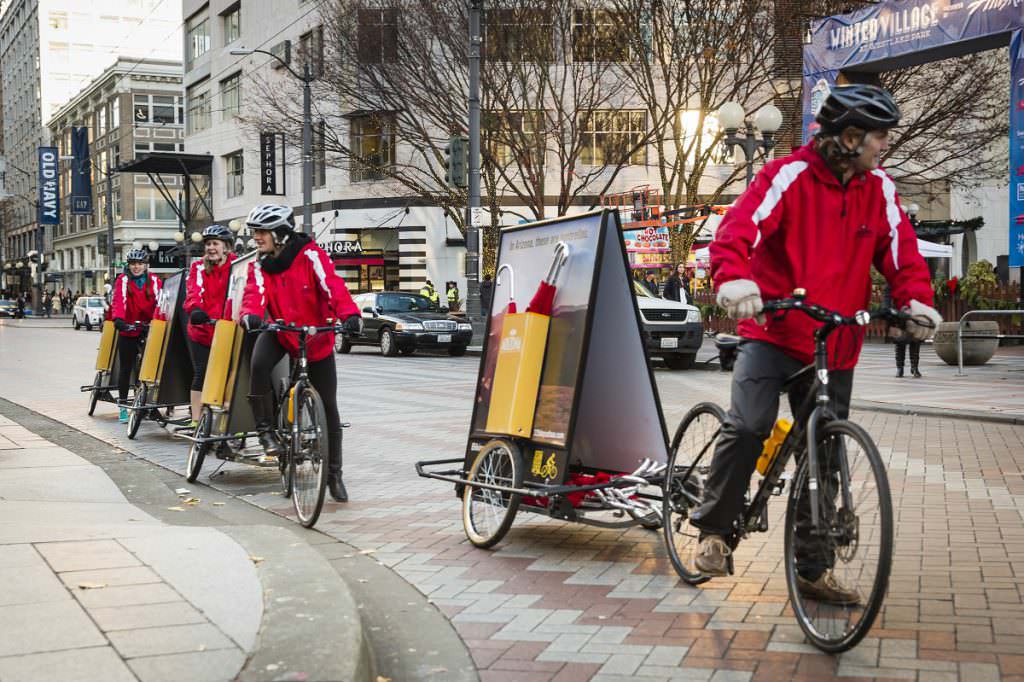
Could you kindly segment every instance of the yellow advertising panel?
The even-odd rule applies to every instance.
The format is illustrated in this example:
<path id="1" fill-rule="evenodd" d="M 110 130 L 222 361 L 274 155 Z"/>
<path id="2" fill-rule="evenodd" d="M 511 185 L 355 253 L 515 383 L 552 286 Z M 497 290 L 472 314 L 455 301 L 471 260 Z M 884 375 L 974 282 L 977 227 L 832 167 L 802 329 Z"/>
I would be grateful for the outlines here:
<path id="1" fill-rule="evenodd" d="M 503 321 L 486 428 L 487 432 L 528 438 L 532 434 L 534 417 L 550 322 L 550 316 L 528 312 L 506 314 Z"/>
<path id="2" fill-rule="evenodd" d="M 166 340 L 167 324 L 165 320 L 151 320 L 150 327 L 139 373 L 139 381 L 151 383 L 157 381 L 160 361 Z"/>
<path id="3" fill-rule="evenodd" d="M 110 371 L 113 363 L 114 353 L 116 348 L 117 332 L 112 321 L 104 321 L 102 328 L 100 343 L 95 368 L 99 371 Z"/>
<path id="4" fill-rule="evenodd" d="M 219 407 L 223 405 L 228 376 L 233 363 L 237 327 L 237 323 L 229 320 L 221 319 L 216 322 L 215 330 L 203 384 L 202 399 L 203 404 Z"/>

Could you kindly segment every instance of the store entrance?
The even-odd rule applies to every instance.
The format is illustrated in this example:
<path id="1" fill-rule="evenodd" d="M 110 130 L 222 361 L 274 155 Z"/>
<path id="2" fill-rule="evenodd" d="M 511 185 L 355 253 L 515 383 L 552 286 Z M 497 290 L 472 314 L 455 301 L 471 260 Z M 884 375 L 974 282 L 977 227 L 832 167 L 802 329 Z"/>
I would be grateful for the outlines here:
<path id="1" fill-rule="evenodd" d="M 399 290 L 399 280 L 398 253 L 376 252 L 370 251 L 354 257 L 335 259 L 334 263 L 337 268 L 344 268 L 347 272 L 345 279 L 350 291 L 354 294 L 390 290 Z"/>

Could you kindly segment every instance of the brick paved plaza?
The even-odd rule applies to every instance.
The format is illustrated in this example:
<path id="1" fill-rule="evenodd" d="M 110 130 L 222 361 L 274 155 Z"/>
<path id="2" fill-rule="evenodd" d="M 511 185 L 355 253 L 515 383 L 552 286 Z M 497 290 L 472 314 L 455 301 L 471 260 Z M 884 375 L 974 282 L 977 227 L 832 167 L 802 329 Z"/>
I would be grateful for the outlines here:
<path id="1" fill-rule="evenodd" d="M 736 575 L 692 588 L 678 581 L 665 554 L 660 532 L 600 530 L 521 513 L 507 538 L 492 551 L 473 549 L 462 534 L 459 503 L 448 484 L 416 477 L 415 460 L 458 456 L 463 450 L 478 359 L 438 357 L 383 358 L 369 350 L 338 357 L 343 420 L 353 423 L 345 438 L 345 473 L 352 500 L 347 506 L 328 503 L 317 528 L 372 554 L 424 593 L 449 617 L 471 651 L 484 680 L 669 679 L 726 680 L 829 679 L 1024 680 L 1024 425 L 856 410 L 852 416 L 874 436 L 888 466 L 897 526 L 895 555 L 888 599 L 872 633 L 854 650 L 835 658 L 806 645 L 788 608 L 781 558 L 781 502 L 773 505 L 773 531 L 741 544 L 736 556 Z M 151 424 L 143 425 L 138 440 L 128 442 L 111 406 L 101 405 L 95 418 L 85 416 L 85 399 L 76 386 L 89 380 L 96 337 L 57 329 L 14 336 L 6 328 L 1 340 L 24 360 L 0 369 L 2 395 L 179 472 L 184 470 L 186 447 Z M 954 371 L 926 357 L 923 380 L 890 380 L 891 348 L 869 349 L 858 375 L 857 399 L 901 391 L 911 397 L 996 413 L 1005 419 L 1024 412 L 1024 364 L 1013 356 L 997 356 L 998 365 L 952 379 Z M 670 432 L 694 401 L 727 399 L 729 376 L 710 371 L 670 372 L 658 369 L 656 375 Z M 290 514 L 274 473 L 229 465 L 213 484 L 252 503 Z M 72 340 L 81 352 L 62 352 Z"/>

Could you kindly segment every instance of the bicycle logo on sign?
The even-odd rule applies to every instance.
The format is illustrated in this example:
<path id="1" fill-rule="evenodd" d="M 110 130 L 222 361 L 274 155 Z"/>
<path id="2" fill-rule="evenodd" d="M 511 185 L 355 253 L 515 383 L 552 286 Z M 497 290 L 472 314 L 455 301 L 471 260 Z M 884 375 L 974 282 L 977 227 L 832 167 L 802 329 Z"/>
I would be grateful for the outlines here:
<path id="1" fill-rule="evenodd" d="M 542 450 L 535 450 L 534 457 L 531 469 L 532 474 L 541 478 L 548 479 L 555 479 L 558 475 L 558 471 L 555 453 L 551 453 L 546 461 L 543 460 L 544 454 Z"/>

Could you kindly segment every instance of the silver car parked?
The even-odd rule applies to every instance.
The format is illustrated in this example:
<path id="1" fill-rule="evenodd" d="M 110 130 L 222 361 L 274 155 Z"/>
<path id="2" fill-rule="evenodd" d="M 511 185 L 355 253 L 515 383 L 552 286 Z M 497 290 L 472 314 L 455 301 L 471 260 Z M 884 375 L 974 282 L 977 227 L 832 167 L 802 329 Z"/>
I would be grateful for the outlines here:
<path id="1" fill-rule="evenodd" d="M 101 327 L 104 320 L 106 308 L 106 303 L 104 298 L 99 296 L 84 296 L 77 299 L 73 308 L 72 321 L 73 328 L 77 330 L 84 326 L 90 332 L 94 327 Z"/>

